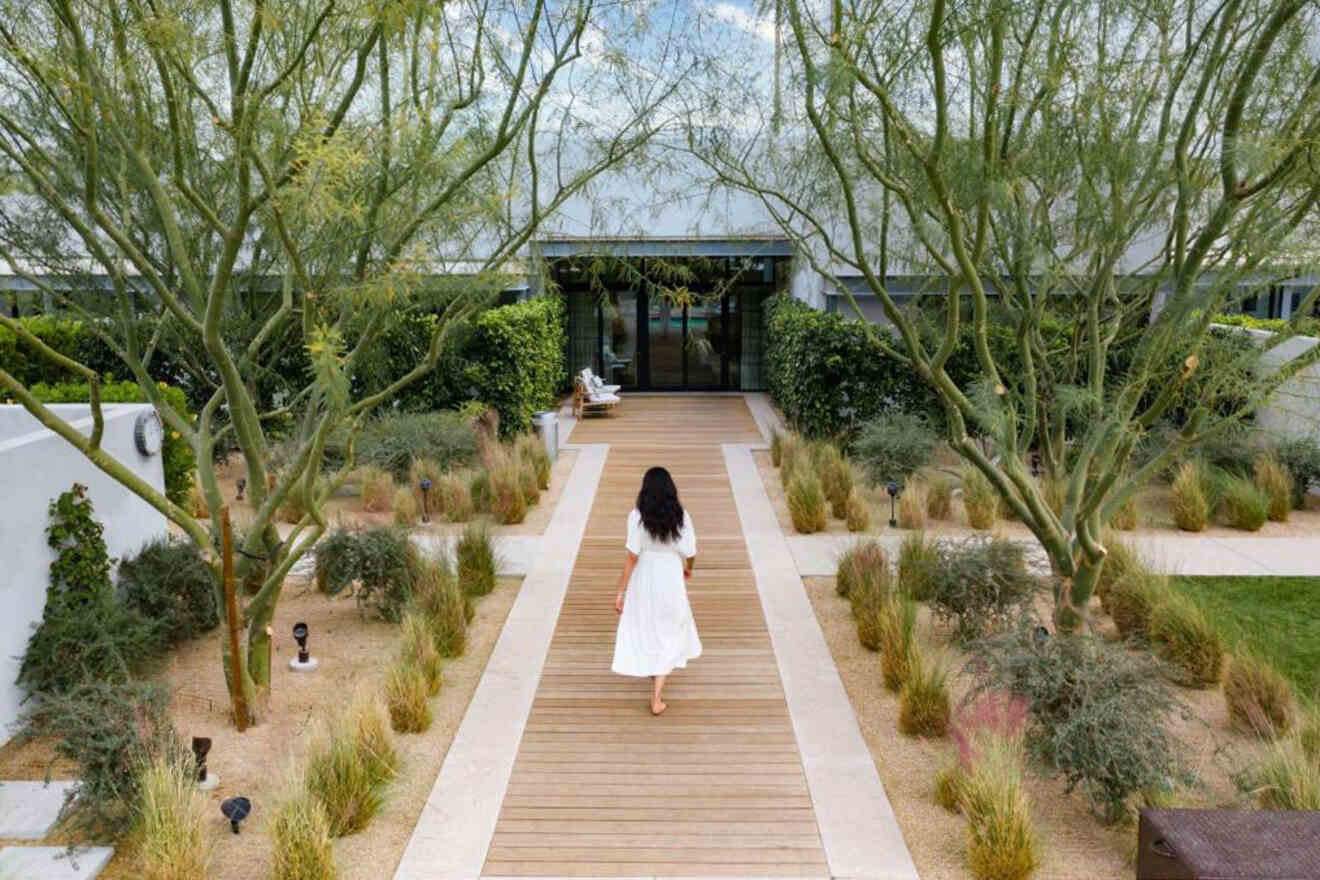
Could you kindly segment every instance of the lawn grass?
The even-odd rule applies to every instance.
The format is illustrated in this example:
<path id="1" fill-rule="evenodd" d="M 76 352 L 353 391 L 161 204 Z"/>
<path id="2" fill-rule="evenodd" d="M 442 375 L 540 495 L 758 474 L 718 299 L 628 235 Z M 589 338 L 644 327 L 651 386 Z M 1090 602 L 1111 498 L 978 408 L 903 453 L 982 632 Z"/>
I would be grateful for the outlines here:
<path id="1" fill-rule="evenodd" d="M 1239 641 L 1245 642 L 1270 661 L 1293 682 L 1298 694 L 1314 700 L 1320 699 L 1320 577 L 1226 576 L 1173 577 L 1173 586 L 1197 601 L 1223 635 L 1230 652 Z"/>

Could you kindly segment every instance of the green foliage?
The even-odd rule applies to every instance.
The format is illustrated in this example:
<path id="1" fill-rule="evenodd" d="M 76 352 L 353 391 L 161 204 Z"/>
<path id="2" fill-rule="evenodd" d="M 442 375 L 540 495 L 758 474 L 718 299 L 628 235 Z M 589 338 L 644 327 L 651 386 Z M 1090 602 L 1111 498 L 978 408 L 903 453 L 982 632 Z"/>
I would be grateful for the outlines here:
<path id="1" fill-rule="evenodd" d="M 455 552 L 458 581 L 464 593 L 471 596 L 483 596 L 491 592 L 495 585 L 497 564 L 493 541 L 484 520 L 467 526 L 456 544 Z"/>
<path id="2" fill-rule="evenodd" d="M 415 548 L 404 531 L 388 526 L 360 532 L 338 529 L 318 543 L 315 550 L 317 578 L 323 589 L 332 596 L 357 583 L 356 597 L 360 607 L 389 622 L 398 622 L 419 578 L 422 566 Z"/>
<path id="3" fill-rule="evenodd" d="M 424 619 L 433 639 L 436 650 L 442 657 L 453 657 L 461 655 L 465 649 L 469 604 L 446 560 L 426 560 L 423 566 L 409 611 Z"/>
<path id="4" fill-rule="evenodd" d="M 219 622 L 214 575 L 193 543 L 171 537 L 154 539 L 143 546 L 136 556 L 122 560 L 118 570 L 119 587 L 127 604 L 157 626 L 166 645 L 173 646 L 216 628 Z"/>
<path id="5" fill-rule="evenodd" d="M 1120 635 L 1125 638 L 1144 637 L 1149 634 L 1151 619 L 1155 607 L 1169 597 L 1169 582 L 1167 577 L 1151 572 L 1144 568 L 1131 568 L 1113 580 L 1106 589 L 1103 601 Z"/>
<path id="6" fill-rule="evenodd" d="M 800 466 L 795 469 L 787 490 L 787 501 L 791 519 L 794 527 L 800 533 L 808 534 L 824 530 L 827 525 L 827 504 L 825 494 L 819 478 L 810 466 Z"/>
<path id="7" fill-rule="evenodd" d="M 77 783 L 65 807 L 65 818 L 71 828 L 95 839 L 115 838 L 132 829 L 140 813 L 142 776 L 140 770 L 154 759 L 181 747 L 170 721 L 168 691 L 157 683 L 140 681 L 116 682 L 85 680 L 62 692 L 48 694 L 22 718 L 21 739 L 52 738 L 57 756 L 77 764 Z"/>
<path id="8" fill-rule="evenodd" d="M 507 437 L 530 430 L 532 413 L 554 407 L 556 392 L 564 376 L 566 341 L 561 320 L 562 298 L 546 296 L 485 311 L 476 319 L 469 342 L 462 353 L 468 362 L 463 374 L 465 380 L 475 391 L 475 397 L 499 410 L 501 431 Z"/>
<path id="9" fill-rule="evenodd" d="M 897 410 L 889 410 L 866 422 L 862 427 L 854 453 L 861 464 L 869 482 L 873 485 L 881 485 L 891 480 L 904 483 L 918 470 L 928 464 L 940 440 L 929 420 L 921 414 Z"/>
<path id="10" fill-rule="evenodd" d="M 375 466 L 390 472 L 397 480 L 404 482 L 410 480 L 410 468 L 414 459 L 426 459 L 434 462 L 440 470 L 466 465 L 476 458 L 476 438 L 469 421 L 456 411 L 437 411 L 421 413 L 394 412 L 384 414 L 368 422 L 357 436 L 355 447 L 355 460 L 358 464 Z M 346 459 L 348 431 L 339 431 L 327 443 L 325 457 L 327 467 L 338 467 Z"/>
<path id="11" fill-rule="evenodd" d="M 909 649 L 907 678 L 900 691 L 900 713 L 897 726 L 902 733 L 913 736 L 939 738 L 947 735 L 952 715 L 951 699 L 948 686 L 948 667 L 942 659 L 934 656 L 918 642 L 913 641 Z"/>
<path id="12" fill-rule="evenodd" d="M 1274 744 L 1266 758 L 1245 773 L 1239 784 L 1254 793 L 1260 806 L 1266 809 L 1305 810 L 1311 811 L 1320 810 L 1320 758 L 1308 753 L 1299 737 L 1286 738 Z"/>
<path id="13" fill-rule="evenodd" d="M 196 463 L 195 452 L 184 437 L 165 423 L 161 452 L 166 497 L 175 504 L 186 505 Z M 57 384 L 37 384 L 29 387 L 30 393 L 41 403 L 87 403 L 90 399 L 90 388 L 86 382 L 64 382 Z M 136 382 L 103 382 L 100 393 L 102 403 L 139 403 L 148 402 L 146 394 Z M 187 399 L 181 389 L 159 382 L 159 392 L 166 404 L 184 419 L 191 422 Z"/>
<path id="14" fill-rule="evenodd" d="M 1223 684 L 1223 690 L 1230 717 L 1237 726 L 1262 737 L 1271 738 L 1286 734 L 1293 726 L 1295 711 L 1291 684 L 1273 665 L 1240 645 L 1228 665 Z"/>
<path id="15" fill-rule="evenodd" d="M 1320 486 L 1320 442 L 1310 436 L 1282 441 L 1275 448 L 1275 454 L 1282 465 L 1292 477 L 1292 503 L 1294 508 L 1303 509 L 1307 491 L 1312 487 Z"/>
<path id="16" fill-rule="evenodd" d="M 1225 479 L 1223 486 L 1222 510 L 1229 525 L 1239 529 L 1250 531 L 1258 531 L 1267 521 L 1271 507 L 1270 495 L 1250 480 L 1240 476 L 1230 476 Z"/>
<path id="17" fill-rule="evenodd" d="M 161 643 L 157 627 L 135 609 L 118 600 L 108 575 L 110 565 L 100 523 L 93 518 L 92 504 L 79 484 L 50 503 L 47 542 L 57 555 L 51 566 L 42 620 L 31 636 L 19 670 L 18 683 L 43 698 L 72 691 L 86 681 L 125 681 L 159 652 Z"/>
<path id="18" fill-rule="evenodd" d="M 1213 319 L 1215 323 L 1266 331 L 1275 333 L 1284 332 L 1291 334 L 1315 337 L 1320 337 L 1320 319 L 1307 317 L 1297 318 L 1294 324 L 1293 319 L 1271 318 L 1262 318 L 1250 314 L 1241 313 L 1237 314 L 1216 314 Z"/>
<path id="19" fill-rule="evenodd" d="M 882 607 L 878 620 L 878 629 L 882 676 L 886 689 L 898 693 L 911 677 L 911 664 L 917 611 L 915 603 L 908 597 L 892 594 Z"/>
<path id="20" fill-rule="evenodd" d="M 930 576 L 934 582 L 929 596 L 935 618 L 954 624 L 954 638 L 964 644 L 1014 618 L 1031 599 L 1038 588 L 1038 582 L 1027 570 L 1024 548 L 1016 542 L 1005 538 L 976 536 L 960 542 L 947 542 L 936 545 L 937 561 Z"/>
<path id="21" fill-rule="evenodd" d="M 1218 684 L 1222 672 L 1224 659 L 1224 645 L 1222 637 L 1195 603 L 1186 597 L 1172 592 L 1164 600 L 1157 603 L 1151 613 L 1149 635 L 1155 654 L 1170 664 L 1170 670 L 1178 682 L 1189 687 L 1203 688 Z"/>
<path id="22" fill-rule="evenodd" d="M 102 375 L 117 372 L 127 374 L 127 367 L 101 339 L 80 320 L 56 315 L 35 315 L 18 319 L 21 325 L 48 346 Z M 38 384 L 51 385 L 81 382 L 85 375 L 64 368 L 33 349 L 8 328 L 0 325 L 0 363 L 12 376 L 29 389 Z"/>
<path id="23" fill-rule="evenodd" d="M 1066 777 L 1069 791 L 1080 787 L 1103 820 L 1114 823 L 1126 815 L 1128 798 L 1142 791 L 1162 789 L 1172 780 L 1186 779 L 1179 741 L 1165 729 L 1172 713 L 1184 709 L 1166 682 L 1162 665 L 1148 654 L 1087 634 L 1038 639 L 1035 621 L 1026 615 L 1015 630 L 977 642 L 969 669 L 975 676 L 972 694 L 1004 690 L 1027 701 L 1029 714 L 1025 743 L 1032 757 Z"/>

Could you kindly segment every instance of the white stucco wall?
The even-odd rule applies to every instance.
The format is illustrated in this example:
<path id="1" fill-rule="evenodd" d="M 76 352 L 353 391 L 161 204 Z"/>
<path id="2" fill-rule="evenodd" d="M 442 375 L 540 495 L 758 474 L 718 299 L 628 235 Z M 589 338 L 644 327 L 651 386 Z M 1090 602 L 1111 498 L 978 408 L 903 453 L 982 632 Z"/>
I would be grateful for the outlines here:
<path id="1" fill-rule="evenodd" d="M 1256 409 L 1256 424 L 1264 430 L 1280 437 L 1296 438 L 1308 436 L 1320 440 L 1320 364 L 1312 364 L 1299 372 L 1279 387 L 1268 401 Z M 1320 339 L 1307 336 L 1295 336 L 1262 353 L 1260 362 L 1263 372 L 1267 374 L 1275 372 L 1283 365 L 1304 354 L 1320 343 Z M 1271 332 L 1246 328 L 1238 328 L 1250 335 L 1256 344 L 1263 347 L 1275 334 Z"/>
<path id="2" fill-rule="evenodd" d="M 102 523 L 109 554 L 114 560 L 135 552 L 148 540 L 166 532 L 166 518 L 91 464 L 78 450 L 42 426 L 21 406 L 0 404 L 0 610 L 0 744 L 9 739 L 24 695 L 14 682 L 33 626 L 42 616 L 48 580 L 48 569 L 54 555 L 45 542 L 48 503 L 76 482 L 87 486 L 95 517 Z M 103 407 L 105 419 L 102 448 L 159 490 L 163 490 L 163 469 L 161 455 L 141 456 L 134 441 L 134 424 L 138 413 L 152 409 L 147 404 L 116 404 Z M 87 405 L 69 404 L 49 407 L 89 435 L 92 423 Z"/>

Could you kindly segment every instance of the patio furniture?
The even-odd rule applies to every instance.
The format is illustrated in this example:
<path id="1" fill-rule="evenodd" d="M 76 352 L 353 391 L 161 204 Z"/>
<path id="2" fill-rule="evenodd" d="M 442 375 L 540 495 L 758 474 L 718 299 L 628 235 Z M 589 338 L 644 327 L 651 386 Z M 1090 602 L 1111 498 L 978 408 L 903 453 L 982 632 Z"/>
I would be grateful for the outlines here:
<path id="1" fill-rule="evenodd" d="M 586 382 L 589 389 L 596 393 L 607 393 L 616 394 L 620 389 L 622 385 L 612 384 L 605 384 L 602 379 L 594 374 L 590 367 L 582 369 L 582 377 Z"/>
<path id="2" fill-rule="evenodd" d="M 609 392 L 595 392 L 591 390 L 586 380 L 580 375 L 575 378 L 572 409 L 574 416 L 580 418 L 589 413 L 597 413 L 610 414 L 621 400 L 616 394 Z"/>
<path id="3" fill-rule="evenodd" d="M 1275 810 L 1247 811 L 1211 809 L 1143 809 L 1140 814 L 1136 877 L 1140 880 L 1300 880 L 1320 878 L 1320 812 Z"/>

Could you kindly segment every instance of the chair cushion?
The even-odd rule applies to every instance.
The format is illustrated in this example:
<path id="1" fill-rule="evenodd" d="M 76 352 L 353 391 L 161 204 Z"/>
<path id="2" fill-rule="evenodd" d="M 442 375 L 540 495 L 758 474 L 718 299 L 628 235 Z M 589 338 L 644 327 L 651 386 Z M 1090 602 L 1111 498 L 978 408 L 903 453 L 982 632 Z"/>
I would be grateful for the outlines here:
<path id="1" fill-rule="evenodd" d="M 616 403 L 620 402 L 620 398 L 616 395 L 612 393 L 603 392 L 601 393 L 591 393 L 589 397 L 591 403 Z"/>

